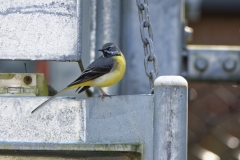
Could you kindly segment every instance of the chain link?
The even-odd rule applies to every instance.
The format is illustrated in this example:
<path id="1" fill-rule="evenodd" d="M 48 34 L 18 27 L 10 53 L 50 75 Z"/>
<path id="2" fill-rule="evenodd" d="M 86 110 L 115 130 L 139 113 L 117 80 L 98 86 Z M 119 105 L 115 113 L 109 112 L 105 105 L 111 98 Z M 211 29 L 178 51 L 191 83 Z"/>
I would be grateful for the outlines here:
<path id="1" fill-rule="evenodd" d="M 154 90 L 154 81 L 156 78 L 158 74 L 158 61 L 156 57 L 153 52 L 153 38 L 152 27 L 150 21 L 148 9 L 148 0 L 144 0 L 144 3 L 141 2 L 141 0 L 136 0 L 137 5 L 138 9 L 140 25 L 140 29 L 141 37 L 143 44 L 145 57 L 144 60 L 145 71 L 147 76 L 149 77 L 150 87 L 150 93 L 153 94 Z M 152 62 L 153 64 L 153 70 L 149 70 L 149 62 Z M 145 30 L 147 30 L 148 35 L 146 37 L 145 34 Z"/>

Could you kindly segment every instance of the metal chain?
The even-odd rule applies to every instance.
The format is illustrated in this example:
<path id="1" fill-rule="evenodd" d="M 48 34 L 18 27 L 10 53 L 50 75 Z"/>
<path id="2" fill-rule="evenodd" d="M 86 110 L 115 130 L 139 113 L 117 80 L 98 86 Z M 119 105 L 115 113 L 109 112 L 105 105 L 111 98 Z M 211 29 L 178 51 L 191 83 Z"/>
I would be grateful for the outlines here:
<path id="1" fill-rule="evenodd" d="M 146 74 L 149 78 L 150 86 L 150 93 L 153 94 L 154 90 L 154 81 L 156 78 L 158 74 L 158 61 L 156 57 L 153 52 L 153 38 L 152 27 L 150 21 L 148 9 L 148 0 L 144 0 L 144 3 L 141 2 L 141 0 L 136 0 L 137 5 L 138 9 L 140 25 L 140 29 L 141 37 L 143 44 L 145 57 L 144 62 L 145 70 Z M 149 62 L 152 62 L 154 70 L 149 70 Z M 145 30 L 147 29 L 148 36 L 145 36 Z"/>

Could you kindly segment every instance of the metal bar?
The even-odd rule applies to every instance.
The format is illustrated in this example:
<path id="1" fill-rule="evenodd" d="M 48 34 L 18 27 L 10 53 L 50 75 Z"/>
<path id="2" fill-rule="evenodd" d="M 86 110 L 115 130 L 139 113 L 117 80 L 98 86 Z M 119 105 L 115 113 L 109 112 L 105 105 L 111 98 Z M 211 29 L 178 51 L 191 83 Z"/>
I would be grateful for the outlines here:
<path id="1" fill-rule="evenodd" d="M 97 49 L 101 49 L 104 44 L 110 42 L 114 43 L 119 46 L 120 46 L 120 9 L 121 5 L 120 4 L 120 0 L 113 0 L 115 1 L 109 0 L 98 0 L 97 3 L 97 28 L 96 33 L 97 31 L 96 40 L 96 57 L 98 57 L 103 54 L 101 54 Z M 118 84 L 111 87 L 104 88 L 104 89 L 108 94 L 113 95 L 119 94 L 119 84 Z M 98 93 L 100 91 L 96 90 L 97 94 Z"/>
<path id="2" fill-rule="evenodd" d="M 179 76 L 163 76 L 157 78 L 154 83 L 155 87 L 154 92 L 154 123 L 153 121 L 154 127 L 154 136 L 153 134 L 154 142 L 154 160 L 177 160 L 175 159 L 183 160 L 187 160 L 187 97 L 188 93 L 187 88 L 187 81 L 183 78 Z"/>
<path id="3" fill-rule="evenodd" d="M 187 48 L 187 72 L 186 77 L 188 80 L 209 81 L 240 81 L 239 72 L 240 74 L 240 46 L 222 46 L 192 45 L 188 45 Z"/>
<path id="4" fill-rule="evenodd" d="M 95 54 L 97 49 L 96 48 L 96 23 L 97 19 L 96 16 L 97 8 L 96 10 L 97 6 L 97 0 L 91 0 L 91 20 L 90 25 L 91 23 L 90 28 L 90 62 L 93 62 L 95 60 L 96 56 Z"/>
<path id="5" fill-rule="evenodd" d="M 122 144 L 90 144 L 70 143 L 41 143 L 21 142 L 1 142 L 0 146 L 0 150 L 8 148 L 6 149 L 11 150 L 46 150 L 50 151 L 63 150 L 68 151 L 66 150 L 77 151 L 122 151 L 137 152 L 141 152 L 140 147 L 141 149 L 141 145 L 135 144 L 126 144 L 128 143 Z"/>
<path id="6" fill-rule="evenodd" d="M 0 159 L 17 159 L 15 158 L 24 159 L 48 159 L 46 160 L 55 159 L 72 159 L 93 160 L 92 158 L 95 157 L 94 160 L 102 160 L 106 157 L 114 158 L 119 157 L 123 157 L 127 159 L 131 159 L 133 158 L 140 159 L 141 155 L 141 148 L 142 148 L 141 144 L 91 144 L 69 143 L 37 143 L 7 142 L 1 142 L 0 147 Z"/>

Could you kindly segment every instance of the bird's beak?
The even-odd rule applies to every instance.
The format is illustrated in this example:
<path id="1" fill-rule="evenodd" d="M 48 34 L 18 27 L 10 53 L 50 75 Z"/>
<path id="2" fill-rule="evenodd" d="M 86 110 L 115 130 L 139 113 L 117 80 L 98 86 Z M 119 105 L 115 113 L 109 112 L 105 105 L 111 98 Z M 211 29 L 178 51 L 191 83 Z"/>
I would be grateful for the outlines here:
<path id="1" fill-rule="evenodd" d="M 104 51 L 101 49 L 97 50 L 100 51 Z"/>

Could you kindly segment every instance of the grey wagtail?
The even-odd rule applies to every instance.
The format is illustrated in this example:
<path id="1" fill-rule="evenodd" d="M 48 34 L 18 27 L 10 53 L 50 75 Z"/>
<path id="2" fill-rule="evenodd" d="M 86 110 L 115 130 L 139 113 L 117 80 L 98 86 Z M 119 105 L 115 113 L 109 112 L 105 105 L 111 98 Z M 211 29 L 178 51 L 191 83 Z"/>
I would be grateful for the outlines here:
<path id="1" fill-rule="evenodd" d="M 104 54 L 98 58 L 89 65 L 75 81 L 70 84 L 64 89 L 59 92 L 55 95 L 40 105 L 31 112 L 32 113 L 36 111 L 36 110 L 55 98 L 59 95 L 67 91 L 72 89 L 77 88 L 78 93 L 80 93 L 87 89 L 91 87 L 98 87 L 102 94 L 102 98 L 109 96 L 100 88 L 113 85 L 117 83 L 121 80 L 124 75 L 126 68 L 126 62 L 124 56 L 121 51 L 115 44 L 111 43 L 107 43 L 99 50 Z"/>

